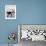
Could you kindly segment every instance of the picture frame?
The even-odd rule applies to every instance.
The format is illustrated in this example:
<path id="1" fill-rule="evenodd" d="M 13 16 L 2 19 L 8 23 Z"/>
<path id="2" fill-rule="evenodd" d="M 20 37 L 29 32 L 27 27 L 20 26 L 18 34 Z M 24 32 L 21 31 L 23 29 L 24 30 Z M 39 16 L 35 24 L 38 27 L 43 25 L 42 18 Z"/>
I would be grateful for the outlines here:
<path id="1" fill-rule="evenodd" d="M 16 5 L 5 5 L 5 19 L 16 19 Z"/>

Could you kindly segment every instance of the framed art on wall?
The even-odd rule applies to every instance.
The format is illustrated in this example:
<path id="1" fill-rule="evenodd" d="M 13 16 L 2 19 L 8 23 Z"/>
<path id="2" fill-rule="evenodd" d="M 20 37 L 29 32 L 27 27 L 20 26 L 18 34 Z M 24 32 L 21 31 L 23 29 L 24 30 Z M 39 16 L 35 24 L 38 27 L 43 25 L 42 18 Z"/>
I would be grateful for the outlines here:
<path id="1" fill-rule="evenodd" d="M 31 24 L 33 25 L 29 24 L 21 24 L 19 25 L 18 26 L 18 39 L 19 37 L 18 41 L 20 42 L 21 40 L 25 40 L 38 41 L 46 41 L 46 25 L 38 25 L 34 24 L 36 25 Z"/>
<path id="2" fill-rule="evenodd" d="M 5 19 L 16 19 L 16 5 L 5 5 Z"/>

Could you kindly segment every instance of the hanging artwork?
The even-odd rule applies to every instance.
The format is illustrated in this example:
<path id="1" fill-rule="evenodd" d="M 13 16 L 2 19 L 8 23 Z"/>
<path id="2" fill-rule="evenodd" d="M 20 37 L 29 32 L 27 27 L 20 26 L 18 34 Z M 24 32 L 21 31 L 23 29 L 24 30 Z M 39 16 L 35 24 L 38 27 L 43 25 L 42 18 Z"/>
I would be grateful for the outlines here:
<path id="1" fill-rule="evenodd" d="M 32 40 L 32 41 L 46 41 L 46 25 L 31 25 L 31 24 L 20 24 L 20 25 L 18 25 L 18 34 L 20 33 L 20 35 L 18 35 L 18 36 L 20 40 Z M 19 28 L 21 28 L 19 29 Z M 19 36 L 20 36 L 20 37 Z"/>
<path id="2" fill-rule="evenodd" d="M 5 19 L 16 19 L 16 5 L 5 5 Z"/>

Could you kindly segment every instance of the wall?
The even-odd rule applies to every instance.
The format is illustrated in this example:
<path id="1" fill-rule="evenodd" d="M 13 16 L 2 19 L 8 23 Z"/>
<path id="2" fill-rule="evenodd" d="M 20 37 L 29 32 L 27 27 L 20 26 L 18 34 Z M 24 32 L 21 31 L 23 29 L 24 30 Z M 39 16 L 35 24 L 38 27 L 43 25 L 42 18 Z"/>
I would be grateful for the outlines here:
<path id="1" fill-rule="evenodd" d="M 7 35 L 8 37 L 9 32 L 13 31 L 17 32 L 18 31 L 17 28 L 17 24 L 46 24 L 46 0 L 0 0 L 0 44 L 3 44 L 1 43 L 6 44 L 8 43 Z M 16 16 L 17 16 L 16 20 L 5 20 L 5 5 L 8 4 L 16 4 Z M 17 42 L 17 41 L 16 40 L 16 42 Z"/>

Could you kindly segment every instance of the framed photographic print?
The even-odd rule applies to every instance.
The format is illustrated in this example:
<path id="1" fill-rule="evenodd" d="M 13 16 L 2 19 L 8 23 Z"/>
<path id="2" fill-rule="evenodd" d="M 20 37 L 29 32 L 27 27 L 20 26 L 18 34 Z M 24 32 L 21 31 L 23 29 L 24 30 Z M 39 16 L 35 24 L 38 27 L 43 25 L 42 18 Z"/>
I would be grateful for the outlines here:
<path id="1" fill-rule="evenodd" d="M 42 25 L 34 24 L 36 25 L 32 24 L 19 24 L 18 27 L 18 39 L 19 37 L 18 41 L 20 42 L 21 40 L 25 40 L 38 41 L 46 41 L 46 25 Z"/>
<path id="2" fill-rule="evenodd" d="M 5 5 L 5 19 L 16 19 L 16 5 Z"/>

